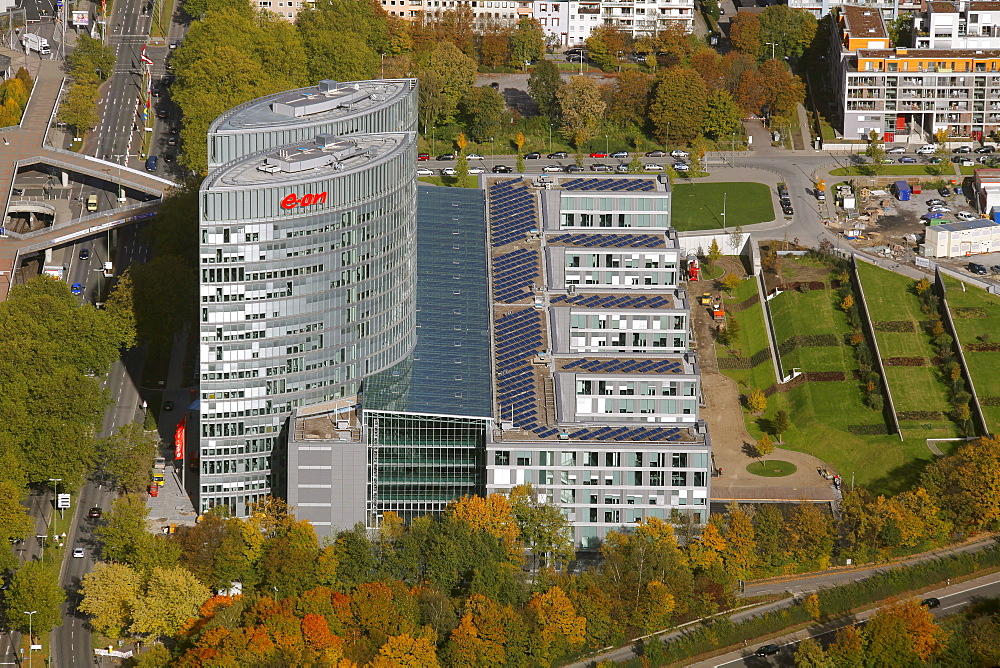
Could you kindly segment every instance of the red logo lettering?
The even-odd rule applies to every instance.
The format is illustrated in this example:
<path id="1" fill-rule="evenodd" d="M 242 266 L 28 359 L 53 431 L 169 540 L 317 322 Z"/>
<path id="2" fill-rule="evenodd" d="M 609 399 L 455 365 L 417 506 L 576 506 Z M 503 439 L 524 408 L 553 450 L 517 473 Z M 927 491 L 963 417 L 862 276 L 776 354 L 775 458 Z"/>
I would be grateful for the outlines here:
<path id="1" fill-rule="evenodd" d="M 295 194 L 290 194 L 281 200 L 280 205 L 283 209 L 291 209 L 297 206 L 304 207 L 322 203 L 326 203 L 327 197 L 327 192 L 315 194 L 306 194 L 300 198 Z"/>

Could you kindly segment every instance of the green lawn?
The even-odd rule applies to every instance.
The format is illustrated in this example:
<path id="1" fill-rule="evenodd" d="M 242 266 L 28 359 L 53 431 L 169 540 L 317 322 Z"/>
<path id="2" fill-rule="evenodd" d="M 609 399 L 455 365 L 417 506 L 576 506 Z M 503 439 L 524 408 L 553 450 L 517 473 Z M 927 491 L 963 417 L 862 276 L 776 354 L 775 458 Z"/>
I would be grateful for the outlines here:
<path id="1" fill-rule="evenodd" d="M 803 293 L 796 291 L 785 292 L 771 300 L 770 307 L 776 336 L 779 346 L 793 336 L 803 336 L 832 334 L 842 346 L 818 346 L 800 347 L 783 355 L 782 364 L 787 374 L 794 368 L 800 368 L 805 371 L 849 371 L 855 368 L 852 349 L 844 344 L 844 337 L 850 330 L 843 312 L 836 308 L 837 297 L 832 290 L 813 290 Z"/>
<path id="2" fill-rule="evenodd" d="M 737 318 L 740 328 L 738 339 L 731 349 L 716 343 L 716 355 L 720 359 L 738 357 L 733 352 L 739 352 L 741 356 L 749 357 L 768 347 L 768 340 L 762 307 L 759 302 L 746 309 L 729 316 Z M 773 364 L 769 358 L 751 369 L 728 370 L 724 373 L 738 382 L 741 388 L 741 392 L 746 393 L 755 388 L 763 389 L 776 383 Z M 756 279 L 748 279 L 741 282 L 739 286 L 734 290 L 732 298 L 725 297 L 724 303 L 728 304 L 741 302 L 756 294 Z M 694 308 L 708 308 L 696 304 Z"/>
<path id="3" fill-rule="evenodd" d="M 902 356 L 926 358 L 928 365 L 920 367 L 886 366 L 886 376 L 897 411 L 940 411 L 946 413 L 951 410 L 947 388 L 940 380 L 940 370 L 930 362 L 934 354 L 929 335 L 919 323 L 934 318 L 922 312 L 918 298 L 913 290 L 913 279 L 876 267 L 864 262 L 858 262 L 858 269 L 872 321 L 909 321 L 913 323 L 914 332 L 875 332 L 882 358 Z M 926 432 L 925 437 L 958 435 L 953 425 L 946 421 L 927 422 L 922 420 L 919 424 L 900 424 L 905 434 L 916 425 Z"/>
<path id="4" fill-rule="evenodd" d="M 763 462 L 759 461 L 749 464 L 746 468 L 747 471 L 755 475 L 766 477 L 783 477 L 795 473 L 797 469 L 795 465 L 789 462 L 778 460 L 765 459 Z"/>
<path id="5" fill-rule="evenodd" d="M 452 176 L 432 176 L 428 177 L 418 177 L 418 181 L 438 186 L 451 187 L 459 187 L 459 178 Z M 475 175 L 468 175 L 465 187 L 470 188 L 478 188 L 478 177 Z"/>
<path id="6" fill-rule="evenodd" d="M 945 282 L 948 289 L 947 296 L 960 342 L 964 344 L 981 342 L 984 334 L 989 342 L 1000 342 L 1000 299 L 977 287 L 967 285 L 964 292 L 962 288 L 962 282 L 946 276 Z M 985 397 L 1000 396 L 1000 352 L 978 352 L 965 350 L 964 354 L 981 404 Z M 991 432 L 1000 431 L 1000 406 L 983 405 L 982 409 Z M 964 308 L 983 308 L 987 317 L 957 317 L 956 309 Z"/>
<path id="7" fill-rule="evenodd" d="M 724 182 L 720 183 L 677 183 L 673 185 L 672 218 L 673 226 L 680 231 L 715 229 L 723 227 L 723 209 L 726 213 L 725 223 L 728 228 L 750 225 L 775 220 L 770 188 L 764 184 Z"/>

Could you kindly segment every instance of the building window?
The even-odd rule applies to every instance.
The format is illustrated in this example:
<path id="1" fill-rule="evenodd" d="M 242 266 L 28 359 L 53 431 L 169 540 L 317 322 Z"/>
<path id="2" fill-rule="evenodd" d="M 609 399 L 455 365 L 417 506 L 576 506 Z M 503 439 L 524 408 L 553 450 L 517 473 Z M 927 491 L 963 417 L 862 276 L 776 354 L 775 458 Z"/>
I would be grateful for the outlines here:
<path id="1" fill-rule="evenodd" d="M 495 451 L 495 465 L 510 465 L 510 451 Z"/>

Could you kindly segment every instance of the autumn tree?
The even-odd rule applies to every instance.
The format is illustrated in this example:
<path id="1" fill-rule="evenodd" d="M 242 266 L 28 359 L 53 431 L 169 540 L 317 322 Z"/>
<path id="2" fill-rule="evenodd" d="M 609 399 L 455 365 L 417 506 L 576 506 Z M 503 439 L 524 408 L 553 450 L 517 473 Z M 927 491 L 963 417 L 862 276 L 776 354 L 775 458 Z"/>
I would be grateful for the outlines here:
<path id="1" fill-rule="evenodd" d="M 749 12 L 739 12 L 730 20 L 730 44 L 737 50 L 757 58 L 762 52 L 763 41 L 761 35 L 761 25 L 757 15 Z"/>
<path id="2" fill-rule="evenodd" d="M 741 278 L 734 274 L 729 273 L 720 279 L 720 286 L 731 295 L 741 282 Z"/>
<path id="3" fill-rule="evenodd" d="M 688 544 L 688 555 L 693 567 L 703 570 L 709 570 L 714 566 L 722 564 L 722 558 L 727 546 L 726 541 L 716 523 L 709 522 L 705 527 L 700 537 Z"/>
<path id="4" fill-rule="evenodd" d="M 944 649 L 946 642 L 946 634 L 936 623 L 930 611 L 915 598 L 910 598 L 892 605 L 881 607 L 869 621 L 864 632 L 868 665 L 877 666 L 896 666 L 926 662 Z"/>
<path id="5" fill-rule="evenodd" d="M 741 507 L 734 501 L 727 509 L 727 525 L 725 533 L 725 547 L 723 551 L 723 558 L 727 571 L 736 577 L 742 579 L 750 578 L 758 563 L 758 549 L 755 529 L 751 518 L 746 509 Z"/>
<path id="6" fill-rule="evenodd" d="M 623 127 L 633 126 L 640 127 L 644 124 L 648 111 L 650 93 L 654 78 L 635 69 L 624 70 L 614 83 L 611 92 L 611 102 L 608 110 L 610 119 Z"/>
<path id="7" fill-rule="evenodd" d="M 615 26 L 597 26 L 592 31 L 586 42 L 589 58 L 605 71 L 610 71 L 616 68 L 620 61 L 620 57 L 626 49 L 626 34 Z"/>
<path id="8" fill-rule="evenodd" d="M 81 611 L 90 616 L 90 622 L 94 629 L 103 635 L 113 639 L 124 638 L 132 623 L 132 613 L 135 606 L 141 604 L 141 597 L 143 590 L 143 577 L 127 564 L 99 562 L 93 571 L 84 576 L 81 589 L 82 598 L 79 607 Z"/>
<path id="9" fill-rule="evenodd" d="M 558 90 L 557 95 L 562 123 L 561 134 L 578 149 L 596 135 L 603 121 L 608 106 L 601 98 L 597 83 L 593 79 L 583 76 L 575 76 Z"/>
<path id="10" fill-rule="evenodd" d="M 803 502 L 797 505 L 786 523 L 786 539 L 789 553 L 801 564 L 810 564 L 822 571 L 829 566 L 834 539 L 834 531 L 832 518 L 815 505 Z"/>
<path id="11" fill-rule="evenodd" d="M 980 439 L 962 447 L 953 455 L 940 458 L 928 465 L 921 477 L 921 483 L 928 493 L 940 503 L 942 518 L 953 523 L 956 529 L 962 531 L 972 531 L 988 527 L 1000 520 L 1000 494 L 994 488 L 993 481 L 1000 478 L 1000 438 L 990 437 Z"/>
<path id="12" fill-rule="evenodd" d="M 520 531 L 510 499 L 505 495 L 497 493 L 487 497 L 467 496 L 450 504 L 447 515 L 451 521 L 465 524 L 474 529 L 483 531 L 499 539 L 511 553 L 514 559 L 519 552 Z"/>
<path id="13" fill-rule="evenodd" d="M 560 587 L 554 586 L 547 591 L 535 596 L 528 605 L 534 627 L 532 655 L 541 663 L 548 664 L 578 648 L 584 641 L 586 634 L 586 619 L 578 615 L 572 603 Z"/>
<path id="14" fill-rule="evenodd" d="M 723 256 L 723 255 L 716 238 L 713 237 L 707 253 L 705 259 L 709 265 L 717 263 Z"/>
<path id="15" fill-rule="evenodd" d="M 155 567 L 146 580 L 141 598 L 141 604 L 133 606 L 131 632 L 150 635 L 154 638 L 175 633 L 188 619 L 198 616 L 200 606 L 211 596 L 211 592 L 188 571 L 180 566 L 167 569 Z"/>
<path id="16" fill-rule="evenodd" d="M 794 660 L 796 668 L 834 668 L 834 664 L 827 656 L 821 644 L 812 638 L 805 638 L 799 644 L 794 656 Z"/>
<path id="17" fill-rule="evenodd" d="M 761 414 L 767 410 L 767 399 L 763 391 L 756 387 L 747 397 L 746 401 L 748 410 L 752 413 Z"/>
<path id="18" fill-rule="evenodd" d="M 439 664 L 434 644 L 424 637 L 413 637 L 407 634 L 390 637 L 380 649 L 376 657 L 369 665 L 373 668 L 437 668 Z"/>
<path id="19" fill-rule="evenodd" d="M 671 140 L 680 143 L 689 143 L 701 135 L 708 107 L 708 97 L 704 82 L 695 70 L 685 67 L 672 67 L 660 73 L 658 77 L 650 106 L 650 119 L 654 127 L 657 138 L 665 144 Z"/>

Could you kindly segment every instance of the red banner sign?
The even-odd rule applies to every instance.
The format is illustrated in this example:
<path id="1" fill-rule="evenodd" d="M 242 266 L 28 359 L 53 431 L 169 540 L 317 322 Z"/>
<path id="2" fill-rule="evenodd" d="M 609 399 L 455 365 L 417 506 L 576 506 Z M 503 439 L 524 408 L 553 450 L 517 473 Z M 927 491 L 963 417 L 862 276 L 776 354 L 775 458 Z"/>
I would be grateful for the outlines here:
<path id="1" fill-rule="evenodd" d="M 183 460 L 185 455 L 185 441 L 186 423 L 187 417 L 185 416 L 176 426 L 174 438 L 174 460 Z"/>
<path id="2" fill-rule="evenodd" d="M 304 207 L 326 202 L 328 193 L 326 191 L 316 194 L 307 194 L 301 197 L 293 193 L 288 195 L 280 202 L 280 206 L 285 209 L 291 209 L 297 206 Z"/>

